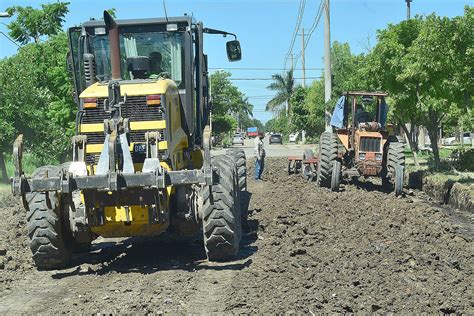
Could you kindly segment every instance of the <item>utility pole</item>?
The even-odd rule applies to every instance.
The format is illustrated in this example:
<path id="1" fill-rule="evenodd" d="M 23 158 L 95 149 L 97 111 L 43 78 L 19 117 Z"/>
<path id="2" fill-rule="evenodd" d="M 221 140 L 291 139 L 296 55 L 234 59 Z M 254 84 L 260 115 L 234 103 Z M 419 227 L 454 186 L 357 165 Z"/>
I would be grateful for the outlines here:
<path id="1" fill-rule="evenodd" d="M 329 0 L 325 0 L 325 13 L 324 36 L 324 59 L 325 65 L 324 67 L 325 71 L 324 75 L 325 79 L 325 103 L 329 102 L 331 98 L 332 90 L 331 65 L 331 52 L 330 29 L 330 13 Z M 329 119 L 329 115 L 325 108 L 325 113 L 326 131 L 330 131 Z"/>
<path id="2" fill-rule="evenodd" d="M 412 1 L 413 0 L 405 0 L 407 5 L 407 19 L 408 21 L 411 17 L 410 9 L 411 9 L 410 5 Z"/>
<path id="3" fill-rule="evenodd" d="M 291 68 L 293 71 L 294 67 L 294 62 L 293 53 L 290 54 L 291 64 Z"/>
<path id="4" fill-rule="evenodd" d="M 301 53 L 302 61 L 302 71 L 303 87 L 305 87 L 306 86 L 305 81 L 305 39 L 304 28 L 302 28 L 302 35 L 301 33 L 302 41 L 302 49 Z"/>

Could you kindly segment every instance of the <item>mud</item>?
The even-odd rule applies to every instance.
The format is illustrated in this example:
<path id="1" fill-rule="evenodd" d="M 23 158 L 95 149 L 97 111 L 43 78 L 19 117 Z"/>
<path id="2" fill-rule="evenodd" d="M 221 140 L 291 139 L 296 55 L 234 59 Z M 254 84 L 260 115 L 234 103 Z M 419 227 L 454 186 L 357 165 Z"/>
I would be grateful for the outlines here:
<path id="1" fill-rule="evenodd" d="M 378 312 L 474 313 L 472 285 L 473 265 L 472 218 L 426 202 L 422 195 L 399 197 L 381 191 L 377 184 L 365 183 L 344 186 L 339 194 L 321 189 L 297 176 L 286 176 L 285 158 L 267 158 L 263 182 L 254 182 L 252 178 L 253 166 L 249 162 L 250 220 L 237 261 L 215 264 L 207 262 L 200 239 L 178 242 L 169 238 L 100 240 L 95 243 L 91 252 L 75 256 L 71 267 L 61 271 L 38 272 L 33 266 L 27 244 L 24 214 L 17 200 L 7 198 L 0 207 L 1 222 L 0 255 L 6 265 L 0 272 L 0 313 L 15 312 L 57 313 L 62 312 L 89 313 L 105 312 L 160 313 L 208 313 L 213 312 L 254 313 Z M 6 248 L 6 255 L 2 256 L 1 248 Z"/>

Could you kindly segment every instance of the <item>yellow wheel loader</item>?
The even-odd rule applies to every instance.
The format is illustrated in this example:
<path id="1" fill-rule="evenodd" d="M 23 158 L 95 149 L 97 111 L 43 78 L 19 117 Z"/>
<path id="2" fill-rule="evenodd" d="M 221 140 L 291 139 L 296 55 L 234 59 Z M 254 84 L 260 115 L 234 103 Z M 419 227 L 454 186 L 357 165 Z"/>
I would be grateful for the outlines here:
<path id="1" fill-rule="evenodd" d="M 71 162 L 58 166 L 43 166 L 27 178 L 22 169 L 23 136 L 19 135 L 14 145 L 15 174 L 12 180 L 12 192 L 22 197 L 27 213 L 28 234 L 34 261 L 38 269 L 53 269 L 67 266 L 73 252 L 88 249 L 92 240 L 98 236 L 109 237 L 152 236 L 168 231 L 187 236 L 203 232 L 204 247 L 209 260 L 228 260 L 238 254 L 243 216 L 240 209 L 239 197 L 244 174 L 240 173 L 236 164 L 242 153 L 234 152 L 221 156 L 211 157 L 210 149 L 211 133 L 209 126 L 210 103 L 207 55 L 203 54 L 203 38 L 205 33 L 235 36 L 226 46 L 229 61 L 241 60 L 241 47 L 234 34 L 204 27 L 191 16 L 126 20 L 115 20 L 105 11 L 103 20 L 93 20 L 69 29 L 69 43 L 68 68 L 72 74 L 78 107 L 76 119 L 76 134 L 72 140 L 73 150 Z"/>

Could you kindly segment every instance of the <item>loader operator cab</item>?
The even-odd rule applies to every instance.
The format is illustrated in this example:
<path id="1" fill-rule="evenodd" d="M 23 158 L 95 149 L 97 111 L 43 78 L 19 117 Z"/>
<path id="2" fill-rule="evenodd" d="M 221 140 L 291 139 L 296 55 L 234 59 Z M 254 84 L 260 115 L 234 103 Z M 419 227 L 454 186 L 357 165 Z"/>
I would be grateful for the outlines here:
<path id="1" fill-rule="evenodd" d="M 153 52 L 149 54 L 150 66 L 150 78 L 156 78 L 163 72 L 162 65 L 162 54 L 159 52 Z"/>
<path id="2" fill-rule="evenodd" d="M 241 51 L 240 44 L 234 34 L 214 29 L 204 28 L 202 23 L 189 16 L 178 17 L 122 20 L 113 21 L 117 24 L 119 42 L 118 49 L 119 71 L 118 76 L 123 84 L 128 84 L 132 81 L 147 80 L 170 79 L 176 83 L 178 89 L 184 130 L 189 132 L 189 143 L 200 145 L 203 130 L 208 121 L 207 117 L 210 110 L 208 87 L 208 77 L 207 56 L 203 51 L 203 44 L 204 34 L 231 35 L 236 39 L 226 42 L 227 54 L 229 61 L 237 61 L 241 59 Z M 104 20 L 94 20 L 83 23 L 81 27 L 73 27 L 68 30 L 69 36 L 70 55 L 68 60 L 74 84 L 75 98 L 80 110 L 85 110 L 85 115 L 78 115 L 77 125 L 81 125 L 81 119 L 87 116 L 87 112 L 84 108 L 80 95 L 89 87 L 95 84 L 102 85 L 113 79 L 113 63 L 111 55 L 112 48 L 109 38 L 110 33 Z"/>

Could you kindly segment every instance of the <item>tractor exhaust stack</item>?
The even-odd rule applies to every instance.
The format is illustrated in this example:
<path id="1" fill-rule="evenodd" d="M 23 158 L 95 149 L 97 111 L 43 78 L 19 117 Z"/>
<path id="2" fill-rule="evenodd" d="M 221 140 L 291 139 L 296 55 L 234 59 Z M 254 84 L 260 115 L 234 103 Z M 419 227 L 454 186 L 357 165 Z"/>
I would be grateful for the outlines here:
<path id="1" fill-rule="evenodd" d="M 121 79 L 120 49 L 119 38 L 118 26 L 112 16 L 106 11 L 104 11 L 104 19 L 109 38 L 110 46 L 110 53 L 112 72 L 112 80 L 117 80 Z"/>

